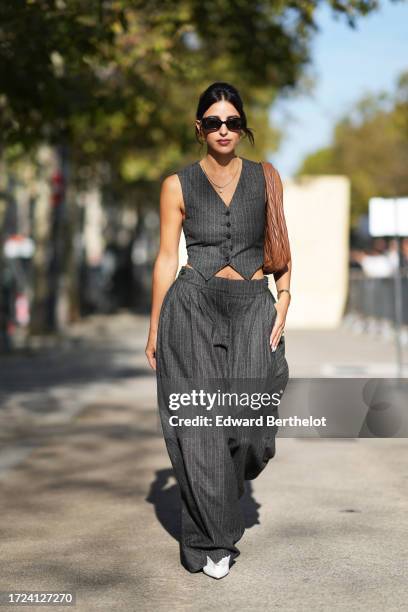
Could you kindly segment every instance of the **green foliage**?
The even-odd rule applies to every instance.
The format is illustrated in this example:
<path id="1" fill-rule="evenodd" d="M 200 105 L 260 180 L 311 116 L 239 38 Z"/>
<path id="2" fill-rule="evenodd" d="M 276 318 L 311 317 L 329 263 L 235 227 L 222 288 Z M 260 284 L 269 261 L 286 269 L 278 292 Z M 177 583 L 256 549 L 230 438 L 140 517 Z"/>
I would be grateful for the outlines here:
<path id="1" fill-rule="evenodd" d="M 364 96 L 336 125 L 331 146 L 314 152 L 305 159 L 296 174 L 345 174 L 350 178 L 351 184 L 352 212 L 352 225 L 356 223 L 360 215 L 367 212 L 369 197 L 408 197 L 408 71 L 399 77 L 396 90 L 391 96 L 381 92 L 378 96 Z"/>
<path id="2" fill-rule="evenodd" d="M 108 161 L 117 173 L 117 181 L 155 180 L 184 159 L 196 155 L 194 132 L 195 106 L 199 93 L 214 80 L 226 80 L 238 87 L 244 98 L 251 127 L 255 128 L 256 144 L 255 156 L 264 157 L 278 142 L 279 134 L 268 126 L 268 110 L 278 92 L 295 87 L 309 62 L 309 44 L 316 27 L 314 18 L 318 0 L 260 0 L 255 3 L 244 0 L 114 0 L 16 0 L 0 3 L 0 146 L 4 149 L 20 147 L 26 152 L 42 141 L 69 143 L 73 163 L 80 168 Z M 352 26 L 356 18 L 376 8 L 376 2 L 362 0 L 347 2 L 328 0 L 334 14 L 343 15 Z M 245 143 L 243 154 L 250 150 Z"/>

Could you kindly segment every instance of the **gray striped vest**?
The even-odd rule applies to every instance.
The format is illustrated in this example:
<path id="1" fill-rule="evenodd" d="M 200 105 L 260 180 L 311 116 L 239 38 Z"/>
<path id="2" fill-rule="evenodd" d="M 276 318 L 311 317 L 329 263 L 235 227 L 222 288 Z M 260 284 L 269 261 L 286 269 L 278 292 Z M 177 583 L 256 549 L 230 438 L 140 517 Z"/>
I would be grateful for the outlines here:
<path id="1" fill-rule="evenodd" d="M 181 184 L 186 215 L 183 224 L 189 264 L 199 272 L 207 280 L 228 264 L 245 278 L 249 280 L 258 268 L 262 267 L 263 259 L 266 202 L 265 197 L 265 179 L 261 163 L 242 158 L 242 170 L 233 198 L 229 206 L 225 204 L 208 179 L 198 161 L 188 165 L 177 172 Z"/>

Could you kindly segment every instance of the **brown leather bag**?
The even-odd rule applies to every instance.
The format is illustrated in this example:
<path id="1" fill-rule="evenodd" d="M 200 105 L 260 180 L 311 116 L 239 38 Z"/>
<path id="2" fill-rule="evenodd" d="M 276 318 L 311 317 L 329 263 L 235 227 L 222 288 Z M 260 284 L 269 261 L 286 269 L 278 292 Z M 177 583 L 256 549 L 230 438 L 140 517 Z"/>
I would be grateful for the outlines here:
<path id="1" fill-rule="evenodd" d="M 283 203 L 283 188 L 280 176 L 275 167 L 269 162 L 261 162 L 265 176 L 266 190 L 266 206 L 265 229 L 263 273 L 270 274 L 278 272 L 284 273 L 291 258 L 291 254 L 288 233 L 285 219 Z"/>

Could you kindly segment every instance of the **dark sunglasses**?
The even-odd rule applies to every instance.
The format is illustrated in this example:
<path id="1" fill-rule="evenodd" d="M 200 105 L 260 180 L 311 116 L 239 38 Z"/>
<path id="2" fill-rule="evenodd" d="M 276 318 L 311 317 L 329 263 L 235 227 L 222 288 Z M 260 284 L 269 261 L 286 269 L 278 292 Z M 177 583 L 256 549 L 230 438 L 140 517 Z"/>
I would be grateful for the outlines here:
<path id="1" fill-rule="evenodd" d="M 202 118 L 201 123 L 202 126 L 205 131 L 218 131 L 224 123 L 229 131 L 241 131 L 243 123 L 240 117 L 229 117 L 226 121 L 222 121 L 219 117 L 215 116 L 210 116 Z"/>

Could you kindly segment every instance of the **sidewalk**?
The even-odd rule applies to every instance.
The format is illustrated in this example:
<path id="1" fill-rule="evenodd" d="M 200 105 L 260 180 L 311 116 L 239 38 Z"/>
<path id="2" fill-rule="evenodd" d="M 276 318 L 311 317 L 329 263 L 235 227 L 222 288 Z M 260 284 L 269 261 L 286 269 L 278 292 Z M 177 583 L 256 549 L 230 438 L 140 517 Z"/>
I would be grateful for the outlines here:
<path id="1" fill-rule="evenodd" d="M 161 433 L 156 407 L 155 374 L 149 367 L 144 352 L 148 328 L 147 317 L 127 315 L 94 317 L 70 331 L 76 342 L 60 350 L 41 351 L 36 357 L 0 357 L 1 393 L 0 509 L 3 520 L 1 564 L 2 590 L 77 591 L 77 611 L 100 610 L 211 610 L 232 606 L 238 610 L 256 610 L 266 607 L 288 611 L 319 610 L 405 610 L 408 593 L 406 578 L 407 482 L 407 441 L 403 439 L 277 439 L 277 454 L 258 479 L 248 484 L 243 506 L 248 529 L 238 545 L 242 553 L 226 578 L 217 582 L 200 573 L 191 575 L 180 565 L 178 555 L 178 493 Z M 394 344 L 366 339 L 345 329 L 334 332 L 286 332 L 287 357 L 293 376 L 320 376 L 324 367 L 390 367 L 394 353 Z"/>

